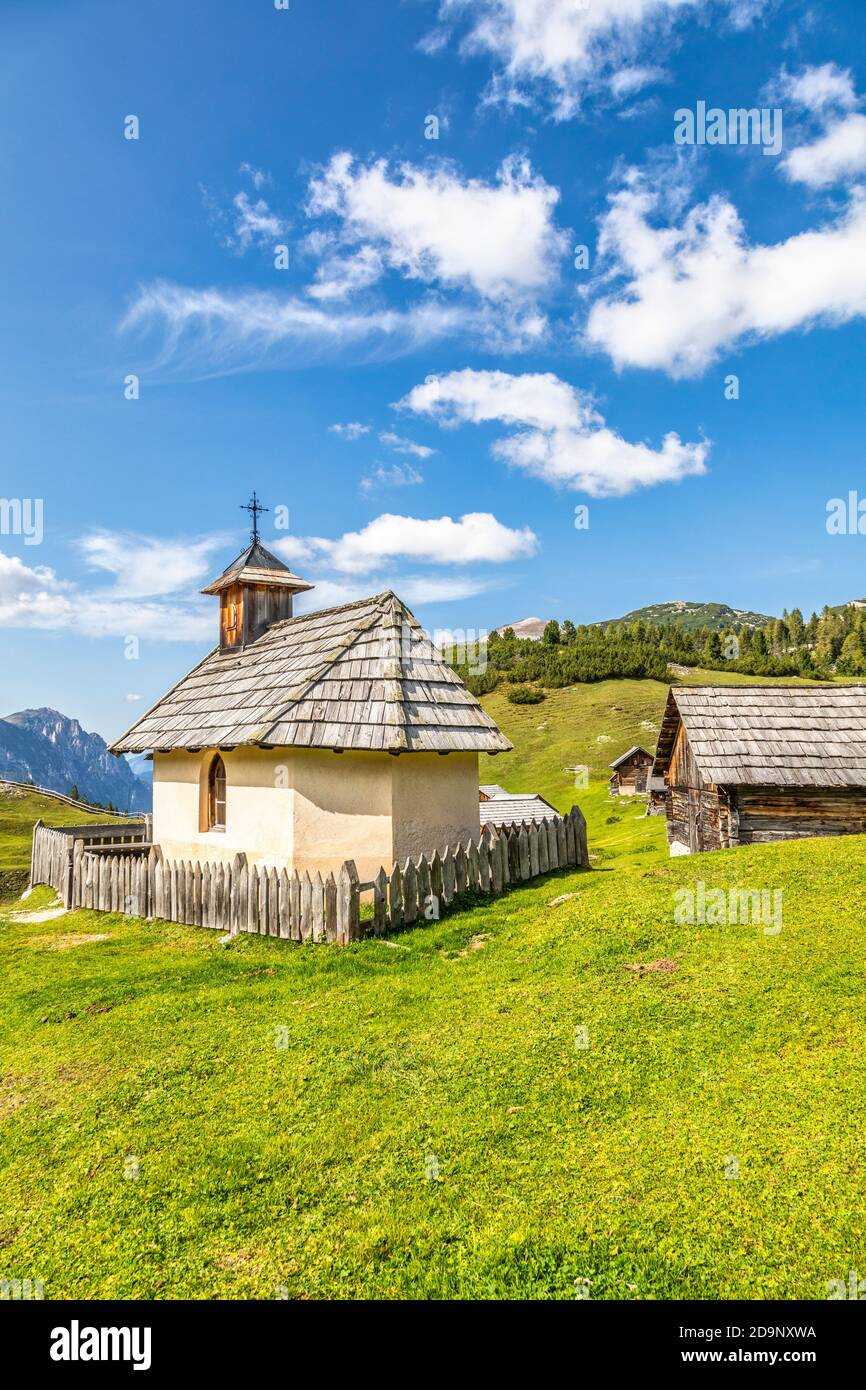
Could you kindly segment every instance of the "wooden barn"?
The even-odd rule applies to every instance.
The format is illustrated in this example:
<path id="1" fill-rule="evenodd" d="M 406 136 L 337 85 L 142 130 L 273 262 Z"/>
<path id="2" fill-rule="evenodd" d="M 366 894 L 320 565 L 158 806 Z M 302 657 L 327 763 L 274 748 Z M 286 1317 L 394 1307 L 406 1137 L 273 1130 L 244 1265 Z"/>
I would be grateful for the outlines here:
<path id="1" fill-rule="evenodd" d="M 668 840 L 673 853 L 686 853 L 804 837 L 866 832 L 866 687 L 809 688 L 777 685 L 672 688 L 668 695 L 651 778 L 664 777 Z"/>
<path id="2" fill-rule="evenodd" d="M 637 795 L 645 793 L 647 789 L 647 780 L 654 761 L 653 756 L 640 746 L 632 746 L 610 765 L 612 772 L 609 785 L 611 794 Z"/>

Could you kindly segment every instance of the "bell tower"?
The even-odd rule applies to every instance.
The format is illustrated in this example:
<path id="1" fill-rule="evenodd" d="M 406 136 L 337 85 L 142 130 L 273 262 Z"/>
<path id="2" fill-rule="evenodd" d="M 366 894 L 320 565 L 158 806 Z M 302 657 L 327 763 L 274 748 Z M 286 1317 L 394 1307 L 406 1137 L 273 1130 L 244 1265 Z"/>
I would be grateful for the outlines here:
<path id="1" fill-rule="evenodd" d="M 260 506 L 255 491 L 250 502 L 243 508 L 252 514 L 251 540 L 249 545 L 227 568 L 219 577 L 200 592 L 220 597 L 220 651 L 238 650 L 253 643 L 274 624 L 293 616 L 293 594 L 311 590 L 314 586 L 293 573 L 288 567 L 261 544 L 258 531 L 258 515 L 269 509 Z"/>

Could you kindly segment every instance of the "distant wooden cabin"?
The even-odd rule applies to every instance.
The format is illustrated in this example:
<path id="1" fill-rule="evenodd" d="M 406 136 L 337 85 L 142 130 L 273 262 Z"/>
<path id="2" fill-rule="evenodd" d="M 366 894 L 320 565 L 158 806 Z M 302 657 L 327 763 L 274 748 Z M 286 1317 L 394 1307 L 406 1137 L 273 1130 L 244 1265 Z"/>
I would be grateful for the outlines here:
<path id="1" fill-rule="evenodd" d="M 636 795 L 645 793 L 647 789 L 647 780 L 654 761 L 653 755 L 641 747 L 634 745 L 611 764 L 612 774 L 609 785 L 611 794 Z"/>
<path id="2" fill-rule="evenodd" d="M 685 853 L 804 837 L 866 832 L 866 687 L 807 688 L 775 686 L 675 688 L 669 691 L 651 777 L 664 777 L 668 838 L 672 853 Z"/>

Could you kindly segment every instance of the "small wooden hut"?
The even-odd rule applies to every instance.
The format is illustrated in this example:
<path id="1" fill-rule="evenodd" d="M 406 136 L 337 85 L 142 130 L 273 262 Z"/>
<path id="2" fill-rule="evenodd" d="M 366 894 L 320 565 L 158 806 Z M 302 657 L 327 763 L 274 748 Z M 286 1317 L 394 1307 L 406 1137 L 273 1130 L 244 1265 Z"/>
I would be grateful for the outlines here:
<path id="1" fill-rule="evenodd" d="M 610 765 L 612 772 L 609 785 L 611 794 L 636 795 L 645 793 L 647 789 L 647 779 L 653 764 L 653 755 L 641 747 L 632 746 Z"/>
<path id="2" fill-rule="evenodd" d="M 866 832 L 866 686 L 812 688 L 774 685 L 672 688 L 668 695 L 651 778 L 664 777 L 668 838 L 672 853 L 685 853 L 804 837 Z"/>

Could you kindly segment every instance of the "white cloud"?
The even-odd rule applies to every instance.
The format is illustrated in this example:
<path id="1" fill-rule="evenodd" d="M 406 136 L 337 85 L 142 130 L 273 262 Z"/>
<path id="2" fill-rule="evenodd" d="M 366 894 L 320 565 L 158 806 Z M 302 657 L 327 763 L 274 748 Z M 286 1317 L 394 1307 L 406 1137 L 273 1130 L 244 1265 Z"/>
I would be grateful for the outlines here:
<path id="1" fill-rule="evenodd" d="M 851 72 L 840 68 L 831 62 L 818 66 L 808 66 L 799 74 L 781 73 L 780 88 L 782 95 L 807 110 L 821 115 L 828 108 L 852 109 L 857 103 L 853 80 Z"/>
<path id="2" fill-rule="evenodd" d="M 436 451 L 428 446 L 418 444 L 391 431 L 386 431 L 379 434 L 380 441 L 395 452 L 402 454 L 406 454 L 423 459 L 431 457 Z"/>
<path id="3" fill-rule="evenodd" d="M 812 188 L 823 188 L 866 172 L 866 116 L 857 112 L 853 112 L 831 124 L 825 133 L 811 144 L 794 148 L 786 158 L 783 165 L 785 173 L 792 181 L 805 183 Z"/>
<path id="4" fill-rule="evenodd" d="M 858 103 L 851 73 L 828 63 L 818 67 L 808 67 L 796 76 L 783 72 L 777 86 L 781 95 L 812 114 L 824 130 L 810 143 L 797 146 L 786 155 L 782 166 L 785 174 L 792 182 L 801 182 L 814 189 L 852 180 L 866 172 L 866 116 L 853 109 Z"/>
<path id="5" fill-rule="evenodd" d="M 316 216 L 335 215 L 341 223 L 340 238 L 347 245 L 359 245 L 405 277 L 441 287 L 470 288 L 489 301 L 520 299 L 534 296 L 551 284 L 566 244 L 565 235 L 554 227 L 553 214 L 560 193 L 532 171 L 528 161 L 511 158 L 501 165 L 494 183 L 464 178 L 447 163 L 419 168 L 405 162 L 392 174 L 386 160 L 360 164 L 347 151 L 334 155 L 325 170 L 310 182 L 308 213 Z"/>
<path id="6" fill-rule="evenodd" d="M 236 242 L 242 252 L 247 250 L 252 244 L 269 245 L 286 231 L 287 226 L 280 217 L 273 213 L 264 199 L 259 199 L 253 204 L 246 193 L 242 191 L 233 198 L 233 231 L 230 240 Z"/>
<path id="7" fill-rule="evenodd" d="M 494 587 L 494 582 L 467 575 L 451 576 L 406 574 L 368 575 L 353 580 L 317 579 L 313 590 L 299 596 L 296 603 L 296 611 L 304 613 L 349 603 L 391 589 L 404 601 L 410 604 L 453 602 L 467 599 L 488 591 Z"/>
<path id="8" fill-rule="evenodd" d="M 429 56 L 435 55 L 444 49 L 447 45 L 451 36 L 451 30 L 445 27 L 435 27 L 423 36 L 416 46 L 421 52 Z"/>
<path id="9" fill-rule="evenodd" d="M 460 304 L 446 304 L 431 295 L 404 309 L 328 310 L 299 298 L 265 291 L 233 291 L 187 287 L 158 281 L 142 288 L 121 323 L 121 330 L 161 331 L 163 340 L 156 368 L 177 360 L 187 372 L 215 373 L 253 366 L 280 350 L 309 362 L 309 354 L 365 349 L 370 357 L 393 357 L 452 337 L 468 335 L 493 344 L 502 338 L 519 347 L 538 336 L 538 325 L 531 315 L 508 322 Z"/>
<path id="10" fill-rule="evenodd" d="M 442 0 L 440 15 L 444 20 L 466 14 L 471 28 L 463 44 L 464 52 L 490 54 L 496 67 L 487 100 L 524 106 L 541 91 L 549 97 L 555 120 L 574 117 L 586 92 L 605 87 L 616 97 L 628 89 L 623 73 L 652 70 L 641 58 L 669 33 L 672 24 L 682 16 L 726 12 L 735 27 L 744 27 L 760 12 L 763 0 L 721 0 L 714 6 L 711 0 Z"/>
<path id="11" fill-rule="evenodd" d="M 327 257 L 317 269 L 314 281 L 307 289 L 309 296 L 320 301 L 342 301 L 376 282 L 382 275 L 384 266 L 381 254 L 375 247 L 364 245 L 354 252 L 346 256 L 332 255 Z"/>
<path id="12" fill-rule="evenodd" d="M 354 441 L 366 434 L 369 433 L 371 427 L 360 422 L 354 421 L 345 423 L 336 423 L 329 426 L 329 431 L 348 441 Z"/>
<path id="13" fill-rule="evenodd" d="M 20 559 L 0 554 L 0 627 L 63 633 L 79 633 L 86 636 L 123 638 L 132 635 L 157 641 L 199 641 L 213 639 L 215 634 L 213 609 L 203 599 L 190 602 L 124 599 L 113 590 L 86 590 L 60 578 L 49 566 L 26 567 Z"/>
<path id="14" fill-rule="evenodd" d="M 141 694 L 131 692 L 126 694 L 124 698 L 126 702 L 131 703 L 139 702 L 143 698 Z"/>
<path id="15" fill-rule="evenodd" d="M 264 186 L 271 183 L 271 175 L 266 171 L 254 167 L 249 162 L 243 161 L 239 168 L 239 172 L 249 178 L 257 190 L 261 189 Z"/>
<path id="16" fill-rule="evenodd" d="M 608 280 L 617 276 L 622 283 L 595 302 L 587 319 L 586 342 L 607 352 L 616 365 L 663 369 L 678 377 L 700 373 L 723 351 L 741 342 L 770 337 L 819 324 L 838 324 L 866 314 L 866 198 L 856 189 L 847 208 L 820 227 L 770 245 L 750 244 L 736 208 L 720 194 L 689 210 L 680 223 L 655 224 L 660 210 L 660 192 L 633 173 L 611 200 L 610 208 L 602 219 L 598 246 Z"/>
<path id="17" fill-rule="evenodd" d="M 419 485 L 424 482 L 423 476 L 415 469 L 408 465 L 395 464 L 389 467 L 377 465 L 370 474 L 362 478 L 359 487 L 362 494 L 369 495 L 377 486 L 396 487 Z"/>
<path id="18" fill-rule="evenodd" d="M 551 373 L 512 375 L 499 371 L 464 371 L 429 377 L 399 402 L 399 407 L 434 418 L 445 426 L 496 421 L 516 431 L 493 445 L 493 455 L 549 483 L 600 496 L 623 495 L 639 487 L 678 480 L 688 475 L 704 473 L 708 443 L 683 443 L 675 432 L 668 433 L 657 451 L 643 443 L 629 443 L 607 425 L 587 397 Z"/>
<path id="19" fill-rule="evenodd" d="M 119 532 L 95 531 L 82 538 L 78 546 L 89 567 L 112 574 L 115 579 L 113 593 L 120 597 L 160 596 L 186 591 L 204 577 L 209 577 L 210 556 L 227 543 L 224 536 L 211 536 L 194 540 L 163 540 Z"/>
<path id="20" fill-rule="evenodd" d="M 533 555 L 537 548 L 537 538 L 529 528 L 512 529 L 502 524 L 490 513 L 468 513 L 456 520 L 448 516 L 426 519 L 384 513 L 357 532 L 349 532 L 334 540 L 316 537 L 287 537 L 274 542 L 274 549 L 294 564 L 322 564 L 341 573 L 368 573 L 390 561 L 403 559 L 440 565 L 464 565 L 476 563 L 501 563 Z"/>

